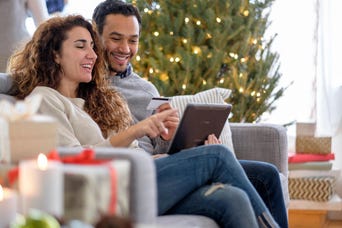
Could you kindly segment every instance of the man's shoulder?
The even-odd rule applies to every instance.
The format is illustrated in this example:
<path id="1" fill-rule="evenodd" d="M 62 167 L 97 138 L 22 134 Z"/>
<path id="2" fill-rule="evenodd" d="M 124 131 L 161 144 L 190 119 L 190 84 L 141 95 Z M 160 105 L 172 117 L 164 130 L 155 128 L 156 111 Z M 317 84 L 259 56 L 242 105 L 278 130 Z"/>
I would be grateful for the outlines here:
<path id="1" fill-rule="evenodd" d="M 128 76 L 123 78 L 117 77 L 113 78 L 111 81 L 113 85 L 114 86 L 120 90 L 127 89 L 133 89 L 136 91 L 143 91 L 151 93 L 155 95 L 155 94 L 159 94 L 158 90 L 157 89 L 154 84 L 153 84 L 149 81 L 141 77 L 137 74 L 133 72 Z"/>

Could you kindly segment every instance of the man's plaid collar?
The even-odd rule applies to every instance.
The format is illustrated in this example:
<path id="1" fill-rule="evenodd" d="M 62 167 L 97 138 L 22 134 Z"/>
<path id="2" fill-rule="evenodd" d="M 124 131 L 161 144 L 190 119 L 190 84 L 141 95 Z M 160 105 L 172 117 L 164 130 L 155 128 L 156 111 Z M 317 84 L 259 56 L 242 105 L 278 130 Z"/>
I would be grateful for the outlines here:
<path id="1" fill-rule="evenodd" d="M 128 65 L 125 71 L 115 74 L 117 75 L 115 76 L 119 76 L 120 78 L 124 78 L 128 76 L 132 73 L 132 68 L 131 64 L 128 64 Z"/>

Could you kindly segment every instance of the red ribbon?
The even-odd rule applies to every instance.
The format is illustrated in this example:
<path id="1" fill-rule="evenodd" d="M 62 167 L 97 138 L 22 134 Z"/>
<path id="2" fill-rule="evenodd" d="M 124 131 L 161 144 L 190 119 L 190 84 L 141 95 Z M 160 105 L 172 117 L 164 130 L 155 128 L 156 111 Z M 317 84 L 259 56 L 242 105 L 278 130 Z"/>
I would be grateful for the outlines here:
<path id="1" fill-rule="evenodd" d="M 65 164 L 88 165 L 102 165 L 107 164 L 109 171 L 110 178 L 111 182 L 111 191 L 110 202 L 108 210 L 109 214 L 115 214 L 116 210 L 117 198 L 117 177 L 115 168 L 110 164 L 110 160 L 103 160 L 95 158 L 95 151 L 91 149 L 85 149 L 78 154 L 69 156 L 60 157 L 56 150 L 52 150 L 47 156 L 48 160 L 60 161 Z M 18 178 L 19 174 L 19 168 L 14 168 L 8 172 L 8 176 L 9 182 L 12 186 Z"/>

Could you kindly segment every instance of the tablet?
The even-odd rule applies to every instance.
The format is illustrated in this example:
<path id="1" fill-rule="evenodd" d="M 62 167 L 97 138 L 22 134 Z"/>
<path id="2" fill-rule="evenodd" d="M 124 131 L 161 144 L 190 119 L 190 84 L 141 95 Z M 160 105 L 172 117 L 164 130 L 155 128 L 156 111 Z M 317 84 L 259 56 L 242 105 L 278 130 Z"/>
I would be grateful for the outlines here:
<path id="1" fill-rule="evenodd" d="M 181 150 L 205 144 L 204 142 L 210 134 L 215 134 L 218 139 L 226 122 L 230 113 L 232 106 L 229 104 L 211 104 L 191 103 L 187 105 L 175 134 L 172 140 L 168 149 L 168 154 L 173 154 L 178 152 Z"/>

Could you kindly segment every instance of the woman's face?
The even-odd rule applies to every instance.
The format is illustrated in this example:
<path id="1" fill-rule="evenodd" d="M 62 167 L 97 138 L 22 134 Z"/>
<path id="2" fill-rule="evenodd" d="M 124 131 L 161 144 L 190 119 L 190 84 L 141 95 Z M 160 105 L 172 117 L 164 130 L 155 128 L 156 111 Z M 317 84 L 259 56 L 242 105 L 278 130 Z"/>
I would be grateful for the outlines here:
<path id="1" fill-rule="evenodd" d="M 93 48 L 93 41 L 91 35 L 88 30 L 82 27 L 75 27 L 66 33 L 68 38 L 62 43 L 61 51 L 55 56 L 55 60 L 61 67 L 61 86 L 65 86 L 70 87 L 77 88 L 79 83 L 84 82 L 90 82 L 92 78 L 92 70 L 94 66 L 97 56 Z"/>

